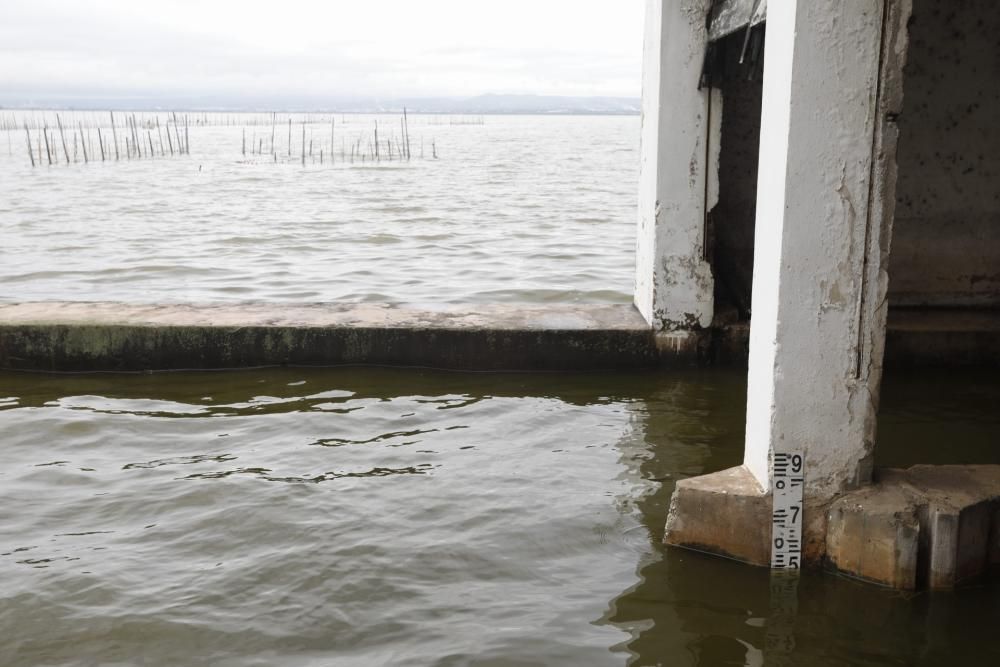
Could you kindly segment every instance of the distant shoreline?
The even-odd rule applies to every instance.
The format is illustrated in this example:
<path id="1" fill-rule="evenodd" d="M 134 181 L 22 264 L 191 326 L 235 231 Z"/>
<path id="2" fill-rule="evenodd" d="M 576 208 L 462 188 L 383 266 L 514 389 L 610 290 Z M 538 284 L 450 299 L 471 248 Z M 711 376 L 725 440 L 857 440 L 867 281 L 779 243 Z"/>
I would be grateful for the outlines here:
<path id="1" fill-rule="evenodd" d="M 403 113 L 403 108 L 371 110 L 309 109 L 244 109 L 193 107 L 178 106 L 174 107 L 112 106 L 79 106 L 63 105 L 41 106 L 0 106 L 0 112 L 86 112 L 161 113 L 174 112 L 183 113 L 246 114 L 328 114 L 351 115 L 397 115 Z M 442 116 L 637 116 L 641 114 L 641 110 L 509 110 L 475 111 L 451 110 L 444 111 L 428 110 L 406 107 L 407 113 L 415 115 Z"/>
<path id="2" fill-rule="evenodd" d="M 291 96 L 285 99 L 227 97 L 141 96 L 106 97 L 100 95 L 82 96 L 43 95 L 39 97 L 21 93 L 0 95 L 0 110 L 162 112 L 169 111 L 198 113 L 365 114 L 401 114 L 405 108 L 409 113 L 427 115 L 640 115 L 641 97 L 484 94 L 470 97 L 413 97 L 337 96 L 309 98 Z"/>

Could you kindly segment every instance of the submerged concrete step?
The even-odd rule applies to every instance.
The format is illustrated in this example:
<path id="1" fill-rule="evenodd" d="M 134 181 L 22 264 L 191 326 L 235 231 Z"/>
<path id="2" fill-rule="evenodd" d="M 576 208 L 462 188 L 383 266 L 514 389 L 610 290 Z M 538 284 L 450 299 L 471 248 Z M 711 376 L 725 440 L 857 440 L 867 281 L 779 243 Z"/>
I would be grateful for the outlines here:
<path id="1" fill-rule="evenodd" d="M 481 370 L 576 370 L 633 368 L 669 362 L 694 363 L 700 351 L 698 336 L 657 337 L 632 305 L 488 305 L 463 307 L 417 308 L 380 304 L 316 304 L 296 305 L 256 304 L 197 305 L 174 304 L 144 305 L 114 303 L 48 302 L 0 304 L 0 368 L 49 371 L 118 371 L 226 368 L 273 365 L 379 364 Z"/>
<path id="2" fill-rule="evenodd" d="M 826 556 L 829 566 L 844 573 L 877 583 L 897 588 L 949 589 L 982 575 L 993 565 L 1000 564 L 1000 465 L 920 465 L 904 470 L 881 470 L 874 485 L 844 495 L 832 503 L 828 512 Z"/>

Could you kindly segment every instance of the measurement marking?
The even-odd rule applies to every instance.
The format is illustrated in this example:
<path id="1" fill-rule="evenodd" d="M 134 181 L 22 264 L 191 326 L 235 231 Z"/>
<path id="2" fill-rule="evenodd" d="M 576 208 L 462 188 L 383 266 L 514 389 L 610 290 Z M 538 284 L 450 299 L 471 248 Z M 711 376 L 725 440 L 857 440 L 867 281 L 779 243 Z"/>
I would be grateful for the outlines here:
<path id="1" fill-rule="evenodd" d="M 771 566 L 775 569 L 799 569 L 801 561 L 802 527 L 802 504 L 804 481 L 804 464 L 802 455 L 798 453 L 775 453 L 772 462 L 773 495 L 772 524 Z"/>

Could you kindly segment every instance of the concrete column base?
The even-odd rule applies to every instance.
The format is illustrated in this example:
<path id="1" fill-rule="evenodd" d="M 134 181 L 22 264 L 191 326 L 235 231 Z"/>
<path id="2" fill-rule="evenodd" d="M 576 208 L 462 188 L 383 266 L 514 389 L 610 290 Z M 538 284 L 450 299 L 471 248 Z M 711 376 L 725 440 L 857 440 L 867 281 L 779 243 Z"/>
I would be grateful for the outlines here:
<path id="1" fill-rule="evenodd" d="M 770 565 L 771 494 L 763 492 L 753 475 L 743 465 L 718 472 L 678 481 L 671 500 L 664 539 L 665 544 L 706 552 L 755 565 Z"/>
<path id="2" fill-rule="evenodd" d="M 902 589 L 949 589 L 985 574 L 992 564 L 1000 563 L 1000 465 L 940 466 L 919 465 L 905 470 L 881 470 L 872 486 L 844 495 L 833 502 L 829 508 L 826 561 L 830 568 L 873 582 Z"/>
<path id="3" fill-rule="evenodd" d="M 806 564 L 825 564 L 829 569 L 874 583 L 900 589 L 949 589 L 986 573 L 991 567 L 1000 565 L 1000 465 L 972 466 L 915 466 L 906 470 L 888 469 L 878 471 L 875 483 L 821 504 L 806 503 L 803 559 Z M 751 473 L 742 466 L 678 482 L 671 502 L 664 540 L 666 544 L 723 556 L 755 565 L 766 566 L 770 563 L 771 495 L 762 491 Z"/>

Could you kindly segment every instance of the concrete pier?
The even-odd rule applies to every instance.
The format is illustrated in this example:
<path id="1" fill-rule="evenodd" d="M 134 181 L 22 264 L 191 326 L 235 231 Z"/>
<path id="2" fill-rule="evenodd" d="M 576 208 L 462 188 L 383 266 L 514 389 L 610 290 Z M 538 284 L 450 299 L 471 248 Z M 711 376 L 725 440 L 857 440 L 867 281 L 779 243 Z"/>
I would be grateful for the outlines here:
<path id="1" fill-rule="evenodd" d="M 755 76 L 751 69 L 737 84 L 720 74 L 723 87 L 720 210 L 705 202 L 719 240 L 712 264 L 716 286 L 716 356 L 740 357 L 743 331 L 749 331 L 747 423 L 743 466 L 677 483 L 666 528 L 665 542 L 766 566 L 777 541 L 771 533 L 776 454 L 798 453 L 803 459 L 801 557 L 806 564 L 824 564 L 843 573 L 896 588 L 950 588 L 984 572 L 1000 537 L 995 526 L 1000 485 L 994 469 L 918 468 L 873 474 L 882 365 L 1000 365 L 1000 294 L 993 287 L 998 248 L 996 180 L 1000 142 L 983 114 L 1000 112 L 1000 100 L 995 93 L 998 17 L 991 3 L 975 2 L 957 8 L 941 0 L 772 0 L 766 3 L 766 39 L 762 80 L 757 91 L 745 83 Z M 706 64 L 713 49 L 731 69 L 737 45 L 723 33 L 746 30 L 739 57 L 742 63 L 749 37 L 753 3 L 719 2 L 726 29 L 706 23 Z M 662 35 L 692 29 L 679 15 Z M 757 213 L 751 224 L 743 213 L 749 192 Z M 730 92 L 741 109 L 735 120 L 725 99 Z M 756 170 L 741 167 L 757 145 Z M 701 101 L 703 91 L 690 89 L 688 100 Z M 745 277 L 752 266 L 752 305 Z M 897 221 L 897 193 L 905 217 Z M 751 117 L 758 102 L 759 124 Z M 945 237 L 941 229 L 962 230 Z M 974 150 L 972 142 L 991 137 Z"/>
<path id="2" fill-rule="evenodd" d="M 706 216 L 717 193 L 719 119 L 721 115 L 721 99 L 716 92 L 699 86 L 707 37 L 705 27 L 710 5 L 709 0 L 690 2 L 649 2 L 647 6 L 644 60 L 639 196 L 636 259 L 635 304 L 647 322 L 658 331 L 669 332 L 682 339 L 687 333 L 710 327 L 713 319 L 713 278 L 706 256 Z"/>
<path id="3" fill-rule="evenodd" d="M 130 371 L 288 365 L 382 364 L 476 370 L 605 370 L 719 363 L 747 364 L 749 382 L 743 465 L 676 483 L 664 541 L 762 566 L 770 563 L 777 454 L 803 456 L 801 563 L 819 565 L 868 581 L 900 588 L 947 588 L 962 584 L 1000 562 L 1000 473 L 997 466 L 873 471 L 883 366 L 1000 365 L 1000 134 L 994 126 L 999 113 L 1000 14 L 989 0 L 952 3 L 945 0 L 694 0 L 684 3 L 648 0 L 645 42 L 634 305 L 492 305 L 431 309 L 372 304 L 133 305 L 114 303 L 0 303 L 0 369 L 44 371 Z"/>

